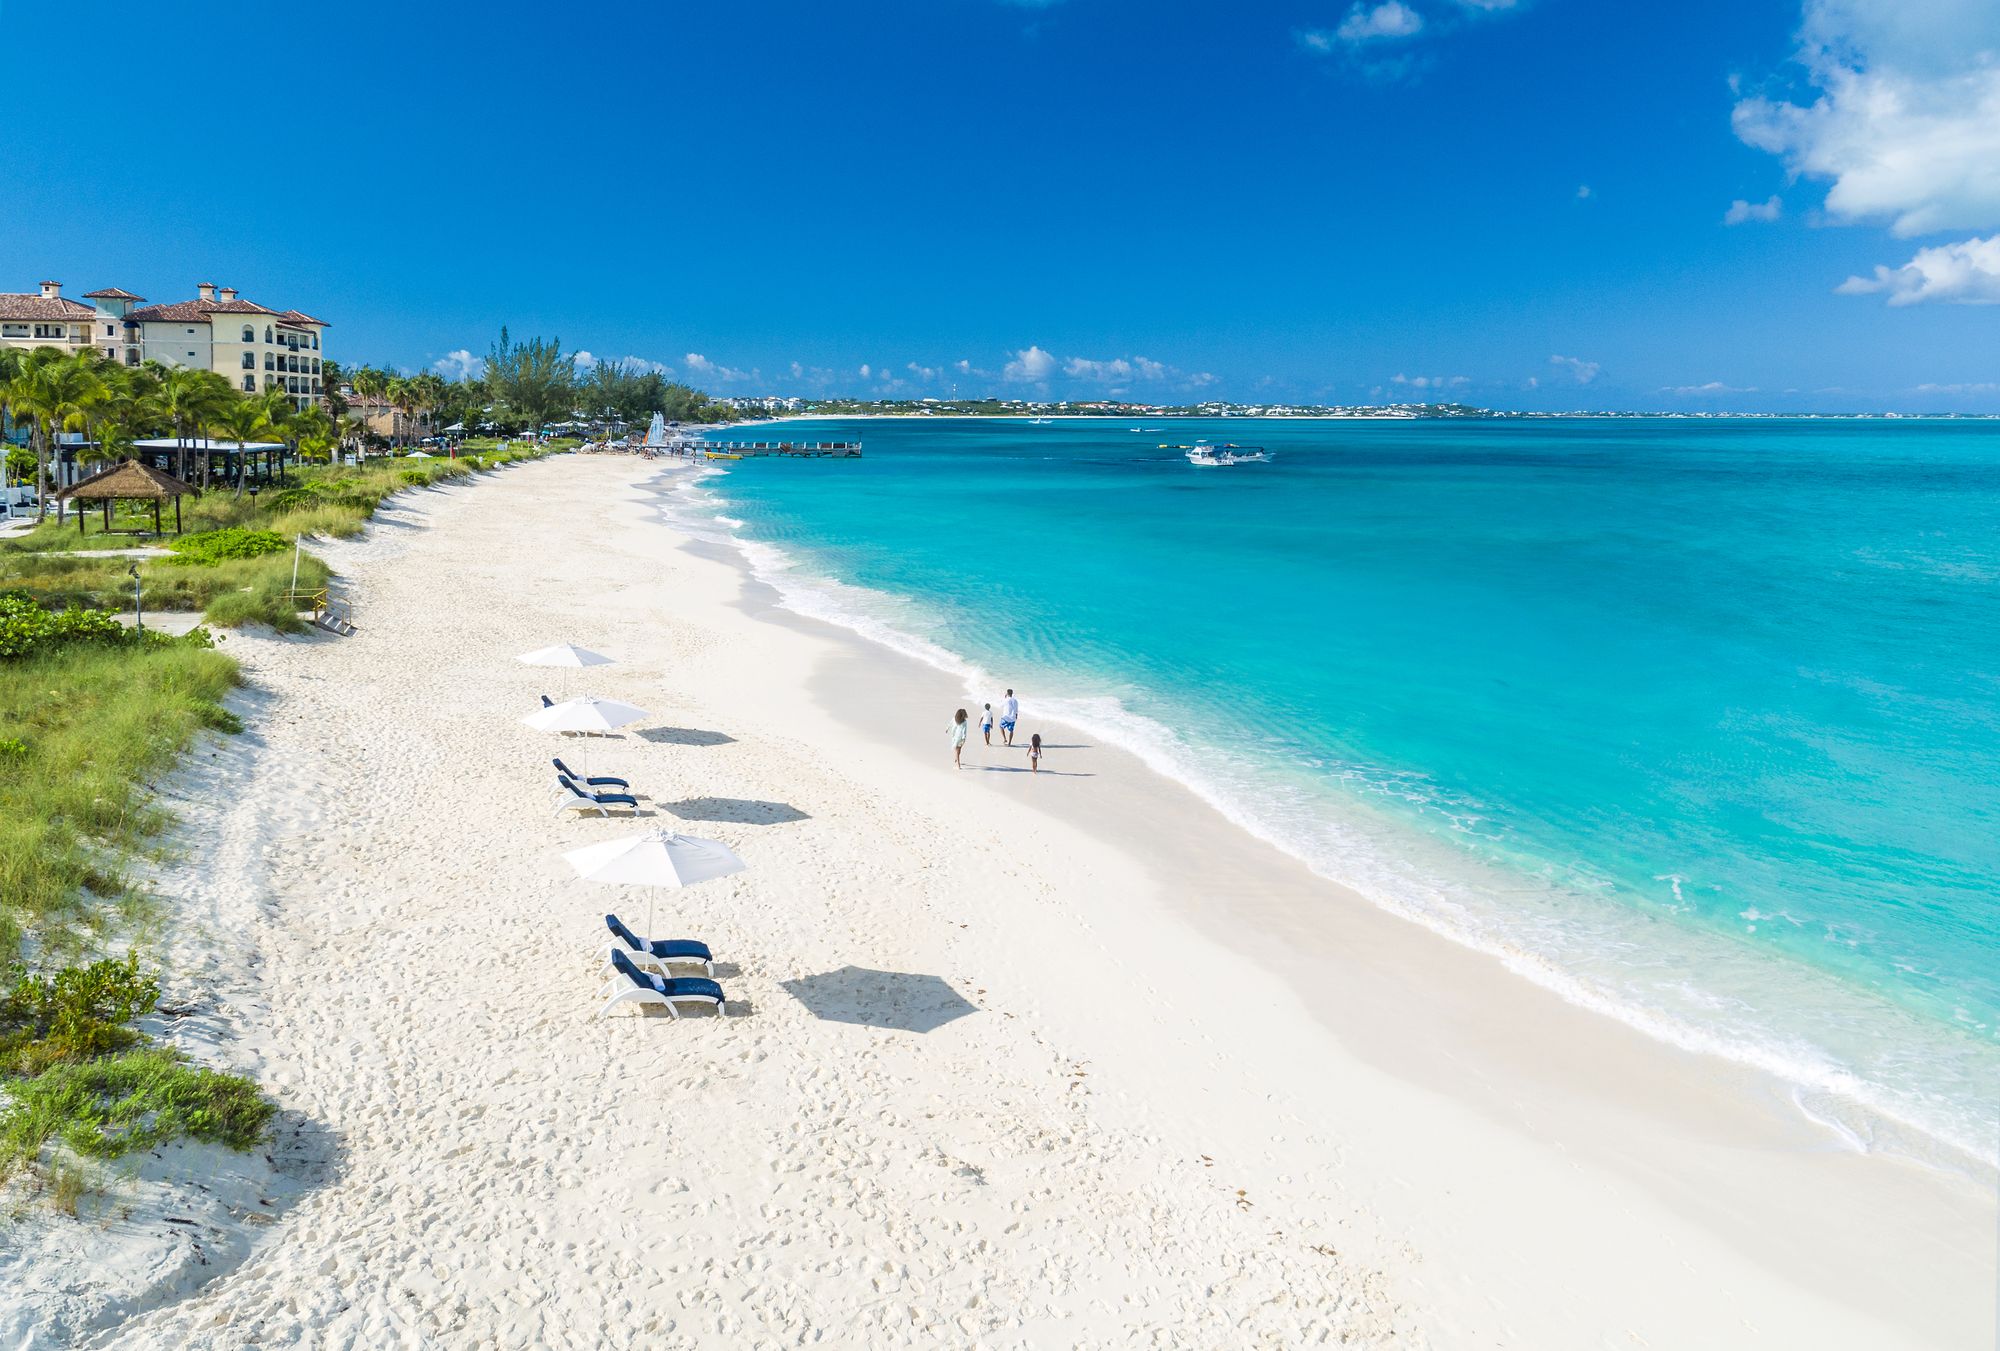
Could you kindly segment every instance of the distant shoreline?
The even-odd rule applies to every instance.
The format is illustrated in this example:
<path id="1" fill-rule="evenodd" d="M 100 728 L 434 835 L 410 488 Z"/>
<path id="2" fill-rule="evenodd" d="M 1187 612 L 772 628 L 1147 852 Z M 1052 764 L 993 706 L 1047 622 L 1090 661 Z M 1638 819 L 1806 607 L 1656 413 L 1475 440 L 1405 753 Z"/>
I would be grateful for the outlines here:
<path id="1" fill-rule="evenodd" d="M 1127 422 L 1134 418 L 1186 420 L 1374 422 L 1651 421 L 1881 421 L 1885 422 L 2000 421 L 2000 414 L 1968 413 L 1892 413 L 1608 412 L 1523 412 L 1496 410 L 1457 412 L 1393 412 L 1389 411 L 1284 413 L 1176 410 L 1120 413 L 990 412 L 790 412 L 760 416 L 717 426 L 738 427 L 800 421 L 837 421 L 846 420 Z"/>

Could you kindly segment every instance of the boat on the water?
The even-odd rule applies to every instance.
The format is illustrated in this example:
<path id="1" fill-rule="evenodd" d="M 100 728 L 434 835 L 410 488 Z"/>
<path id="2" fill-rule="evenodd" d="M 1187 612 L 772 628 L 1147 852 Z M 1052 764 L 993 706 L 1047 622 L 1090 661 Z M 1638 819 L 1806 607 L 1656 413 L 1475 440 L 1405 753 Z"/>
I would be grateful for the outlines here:
<path id="1" fill-rule="evenodd" d="M 1183 450 L 1189 463 L 1204 467 L 1215 467 L 1269 461 L 1272 457 L 1264 447 L 1227 443 L 1220 445 L 1202 441 L 1188 447 L 1170 447 Z"/>

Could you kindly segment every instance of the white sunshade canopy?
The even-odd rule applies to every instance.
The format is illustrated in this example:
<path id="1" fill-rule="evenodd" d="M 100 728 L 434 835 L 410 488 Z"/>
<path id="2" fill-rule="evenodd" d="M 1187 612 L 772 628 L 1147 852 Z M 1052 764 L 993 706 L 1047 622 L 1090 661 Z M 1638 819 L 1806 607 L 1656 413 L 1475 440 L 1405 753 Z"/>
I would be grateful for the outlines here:
<path id="1" fill-rule="evenodd" d="M 535 730 L 553 732 L 606 732 L 650 716 L 647 711 L 620 701 L 584 696 L 538 710 L 521 720 Z"/>
<path id="2" fill-rule="evenodd" d="M 597 883 L 659 887 L 683 887 L 744 871 L 748 866 L 731 848 L 717 841 L 665 831 L 657 831 L 572 850 L 563 856 L 581 879 Z"/>
<path id="3" fill-rule="evenodd" d="M 614 664 L 614 659 L 599 653 L 570 644 L 562 644 L 518 655 L 517 661 L 534 666 L 580 668 Z"/>
<path id="4" fill-rule="evenodd" d="M 148 450 L 231 451 L 263 451 L 285 449 L 284 443 L 276 442 L 250 441 L 242 443 L 204 439 L 177 440 L 173 438 L 138 439 L 130 443 L 135 449 Z"/>

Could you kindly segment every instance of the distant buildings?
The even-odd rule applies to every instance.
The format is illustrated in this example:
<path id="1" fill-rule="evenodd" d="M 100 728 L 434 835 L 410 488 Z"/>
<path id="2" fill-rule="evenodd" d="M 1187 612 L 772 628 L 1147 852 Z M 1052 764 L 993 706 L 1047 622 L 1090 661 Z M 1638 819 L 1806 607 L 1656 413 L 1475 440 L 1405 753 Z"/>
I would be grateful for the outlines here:
<path id="1" fill-rule="evenodd" d="M 37 293 L 0 293 L 0 345 L 29 348 L 49 345 L 71 352 L 93 347 L 122 365 L 137 366 L 143 361 L 214 371 L 243 392 L 283 391 L 302 408 L 323 399 L 321 341 L 326 322 L 295 310 L 278 311 L 241 298 L 234 288 L 200 284 L 195 300 L 147 305 L 145 298 L 114 287 L 93 291 L 83 297 L 90 305 L 62 297 L 60 282 L 43 281 Z"/>

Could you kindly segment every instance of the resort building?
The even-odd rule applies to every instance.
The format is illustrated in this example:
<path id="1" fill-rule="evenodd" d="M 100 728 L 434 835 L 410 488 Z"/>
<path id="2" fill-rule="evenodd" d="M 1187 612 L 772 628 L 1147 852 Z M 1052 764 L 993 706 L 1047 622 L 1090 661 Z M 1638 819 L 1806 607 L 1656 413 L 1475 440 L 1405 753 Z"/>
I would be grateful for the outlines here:
<path id="1" fill-rule="evenodd" d="M 202 283 L 194 300 L 148 306 L 144 297 L 114 287 L 86 293 L 84 303 L 62 297 L 60 282 L 43 281 L 37 293 L 0 293 L 0 346 L 29 348 L 51 346 L 73 352 L 93 347 L 112 359 L 133 367 L 149 359 L 166 366 L 208 369 L 225 377 L 240 391 L 259 393 L 276 388 L 292 396 L 300 408 L 322 401 L 322 335 L 327 322 L 295 310 L 278 311 L 242 298 L 234 288 Z"/>
<path id="2" fill-rule="evenodd" d="M 16 348 L 51 346 L 71 352 L 95 346 L 117 359 L 123 359 L 124 326 L 122 312 L 112 313 L 61 296 L 61 283 L 43 280 L 37 293 L 0 293 L 0 346 Z M 99 295 L 124 296 L 124 292 L 94 293 Z"/>
<path id="3" fill-rule="evenodd" d="M 325 322 L 295 310 L 277 311 L 240 297 L 234 288 L 202 283 L 194 300 L 135 308 L 123 315 L 137 354 L 131 361 L 151 360 L 166 365 L 209 369 L 227 378 L 241 391 L 257 393 L 275 389 L 289 393 L 301 408 L 323 400 L 321 337 Z"/>

